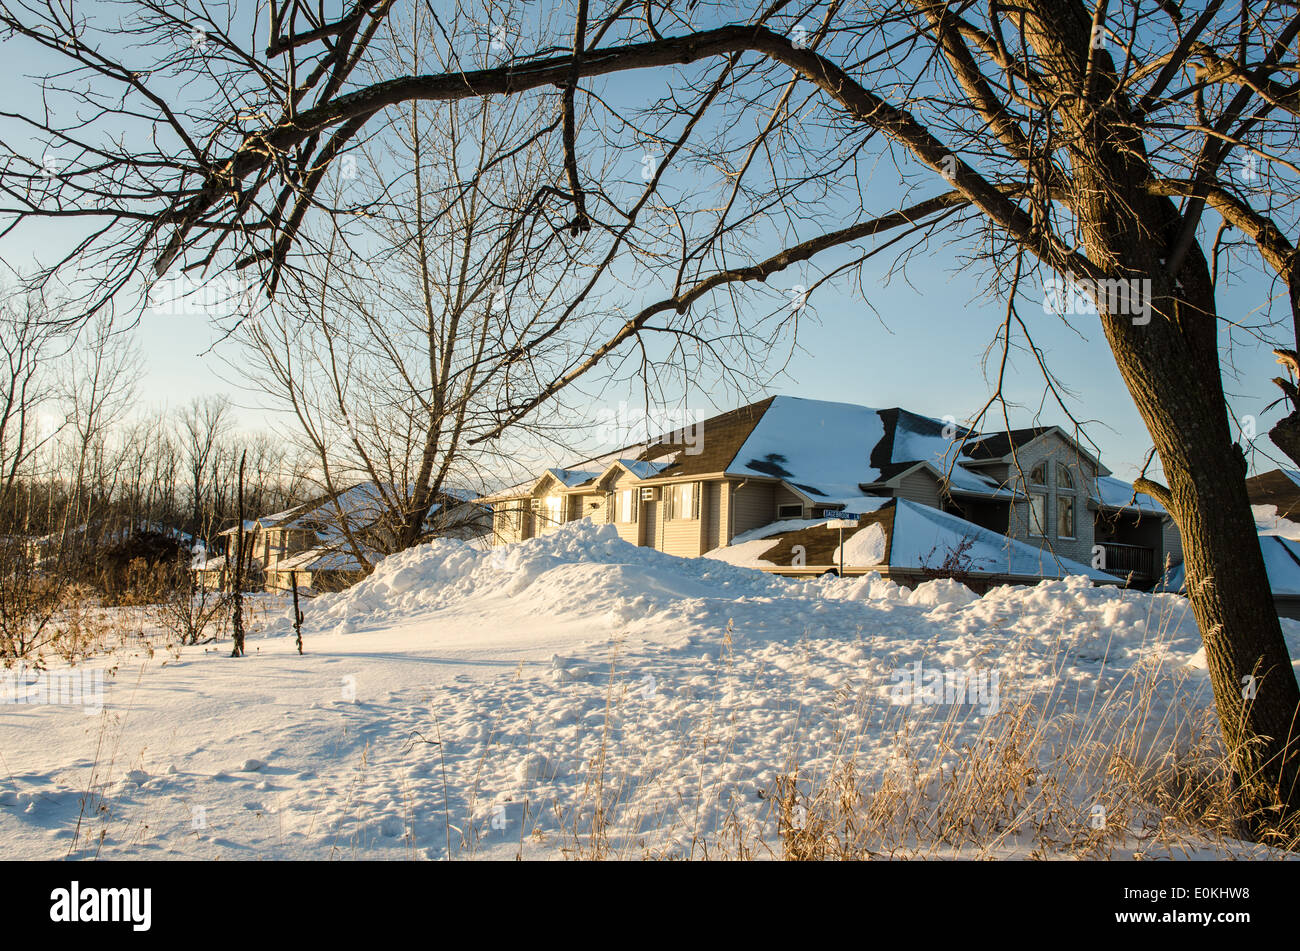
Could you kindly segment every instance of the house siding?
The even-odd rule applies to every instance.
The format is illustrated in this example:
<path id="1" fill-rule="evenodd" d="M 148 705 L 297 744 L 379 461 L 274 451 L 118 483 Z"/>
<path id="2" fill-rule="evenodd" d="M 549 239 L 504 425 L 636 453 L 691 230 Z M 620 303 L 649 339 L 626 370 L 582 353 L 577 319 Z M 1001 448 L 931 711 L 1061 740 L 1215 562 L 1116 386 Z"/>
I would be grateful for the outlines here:
<path id="1" fill-rule="evenodd" d="M 775 519 L 776 507 L 776 485 L 772 483 L 755 482 L 751 481 L 746 483 L 732 482 L 732 488 L 730 520 L 732 538 L 742 533 L 770 523 Z"/>
<path id="2" fill-rule="evenodd" d="M 724 500 L 727 494 L 723 491 L 726 483 L 720 481 L 712 481 L 705 484 L 702 501 L 704 509 L 702 516 L 704 520 L 704 538 L 703 547 L 706 552 L 719 547 L 725 537 L 723 516 L 725 512 Z"/>
<path id="3" fill-rule="evenodd" d="M 1171 516 L 1167 516 L 1162 527 L 1162 550 L 1160 554 L 1160 562 L 1159 569 L 1162 570 L 1166 560 L 1172 565 L 1179 564 L 1184 560 L 1184 556 L 1180 533 L 1175 522 Z"/>
<path id="4" fill-rule="evenodd" d="M 1086 488 L 1097 475 L 1096 469 L 1066 442 L 1053 433 L 1024 447 L 1016 453 L 1023 477 L 1011 467 L 1003 467 L 1003 477 L 1026 492 L 1045 492 L 1047 496 L 1046 523 L 1043 536 L 1030 534 L 1030 508 L 1028 502 L 1015 502 L 1011 507 L 1007 533 L 1010 537 L 1041 548 L 1047 548 L 1059 556 L 1087 564 L 1091 562 L 1094 539 L 1093 513 L 1089 508 Z M 1058 536 L 1058 500 L 1061 495 L 1073 496 L 1075 508 L 1075 538 Z M 1027 485 L 1029 475 L 1039 463 L 1046 463 L 1046 491 Z M 1075 486 L 1073 492 L 1059 490 L 1057 483 L 1057 463 L 1064 465 L 1072 474 Z"/>
<path id="5" fill-rule="evenodd" d="M 895 497 L 936 508 L 941 508 L 941 499 L 939 483 L 929 472 L 919 471 L 902 478 L 895 493 Z"/>
<path id="6" fill-rule="evenodd" d="M 609 516 L 612 523 L 623 540 L 636 545 L 642 544 L 641 537 L 641 522 L 624 522 L 615 520 L 619 513 L 617 493 L 625 489 L 630 489 L 635 492 L 639 491 L 639 480 L 629 473 L 622 471 L 609 487 L 615 494 L 612 501 L 613 509 Z"/>

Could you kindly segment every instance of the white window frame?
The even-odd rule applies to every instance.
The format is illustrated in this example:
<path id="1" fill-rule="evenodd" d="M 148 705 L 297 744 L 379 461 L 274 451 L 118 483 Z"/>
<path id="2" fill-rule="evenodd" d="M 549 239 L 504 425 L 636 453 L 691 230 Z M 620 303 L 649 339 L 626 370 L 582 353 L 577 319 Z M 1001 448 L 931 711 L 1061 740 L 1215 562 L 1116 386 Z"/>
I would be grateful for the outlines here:
<path id="1" fill-rule="evenodd" d="M 635 524 L 639 518 L 640 498 L 639 488 L 625 488 L 617 490 L 616 497 L 617 502 L 615 516 L 616 521 L 623 524 Z"/>
<path id="2" fill-rule="evenodd" d="M 776 514 L 778 520 L 783 520 L 802 519 L 804 515 L 804 506 L 800 503 L 785 503 L 783 504 L 778 504 Z M 798 509 L 797 514 L 782 514 L 782 511 L 789 509 Z"/>
<path id="3" fill-rule="evenodd" d="M 699 518 L 699 484 L 694 482 L 670 484 L 667 488 L 667 513 L 666 518 L 670 520 L 695 520 Z M 687 491 L 690 496 L 690 502 L 687 514 L 682 514 L 681 510 L 684 506 L 682 497 Z"/>
<path id="4" fill-rule="evenodd" d="M 1078 514 L 1075 501 L 1076 497 L 1072 489 L 1064 493 L 1058 492 L 1056 499 L 1056 537 L 1073 540 L 1077 538 L 1078 522 Z M 1061 520 L 1062 502 L 1069 502 L 1071 518 L 1071 530 L 1069 534 L 1061 533 Z"/>
<path id="5" fill-rule="evenodd" d="M 1040 493 L 1032 492 L 1028 494 L 1029 500 L 1028 509 L 1029 535 L 1036 537 L 1046 537 L 1049 523 L 1048 516 L 1048 495 L 1045 491 Z M 1035 513 L 1035 500 L 1041 500 L 1043 515 L 1041 523 L 1036 520 Z"/>

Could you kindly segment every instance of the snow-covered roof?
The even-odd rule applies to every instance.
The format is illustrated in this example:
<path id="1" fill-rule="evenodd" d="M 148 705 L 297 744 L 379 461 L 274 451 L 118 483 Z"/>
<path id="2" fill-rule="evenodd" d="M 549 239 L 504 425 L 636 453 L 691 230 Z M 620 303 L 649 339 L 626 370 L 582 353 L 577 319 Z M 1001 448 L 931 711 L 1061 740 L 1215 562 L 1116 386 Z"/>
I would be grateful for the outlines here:
<path id="1" fill-rule="evenodd" d="M 601 472 L 584 469 L 574 469 L 548 468 L 545 473 L 550 475 L 566 488 L 572 488 L 591 481 L 599 476 Z"/>
<path id="2" fill-rule="evenodd" d="M 1095 581 L 1115 583 L 1115 576 L 1052 552 L 1008 537 L 932 507 L 900 499 L 897 503 L 891 536 L 889 567 L 908 568 L 935 567 L 948 551 L 953 551 L 968 538 L 973 542 L 963 554 L 974 572 L 1059 578 L 1075 575 L 1083 575 Z"/>
<path id="3" fill-rule="evenodd" d="M 260 523 L 256 520 L 245 520 L 242 524 L 244 533 L 249 534 L 257 531 Z M 220 535 L 235 535 L 239 530 L 239 525 L 234 525 L 218 533 Z"/>
<path id="4" fill-rule="evenodd" d="M 1096 582 L 1117 583 L 1117 577 L 1034 545 L 1010 538 L 930 506 L 902 499 L 882 498 L 869 511 L 881 513 L 844 535 L 845 568 L 875 567 L 918 571 L 939 569 L 950 553 L 960 552 L 961 569 L 975 575 L 1005 575 L 1048 578 L 1082 575 Z M 838 564 L 839 551 L 822 548 L 822 560 L 815 560 L 817 547 L 807 534 L 791 537 L 827 525 L 827 519 L 778 522 L 737 536 L 732 545 L 709 552 L 708 557 L 754 567 L 775 567 L 782 563 L 780 556 L 793 541 L 804 545 L 814 566 Z M 815 533 L 831 541 L 824 533 Z"/>
<path id="5" fill-rule="evenodd" d="M 1252 505 L 1253 512 L 1270 587 L 1274 595 L 1300 595 L 1300 524 L 1278 515 L 1276 505 Z M 1181 563 L 1169 569 L 1154 590 L 1185 593 L 1185 565 Z"/>
<path id="6" fill-rule="evenodd" d="M 660 474 L 668 467 L 669 463 L 643 460 L 621 458 L 616 461 L 638 479 L 651 479 Z"/>
<path id="7" fill-rule="evenodd" d="M 899 407 L 881 409 L 855 404 L 779 395 L 718 415 L 697 424 L 698 438 L 689 444 L 667 435 L 562 469 L 545 470 L 571 489 L 588 483 L 593 472 L 606 472 L 616 463 L 641 479 L 671 480 L 721 473 L 738 478 L 780 479 L 815 502 L 840 501 L 852 510 L 854 501 L 880 492 L 881 487 L 923 464 L 955 494 L 1011 499 L 1021 497 L 1013 488 L 983 475 L 976 467 L 999 460 L 1005 451 L 1053 432 L 1074 444 L 1057 426 L 978 435 L 948 419 L 931 418 Z M 537 480 L 484 496 L 482 501 L 497 501 L 529 495 Z"/>
<path id="8" fill-rule="evenodd" d="M 1300 541 L 1300 524 L 1278 514 L 1277 505 L 1252 505 L 1252 511 L 1258 532 L 1261 536 L 1268 535 L 1275 535 L 1295 541 Z"/>
<path id="9" fill-rule="evenodd" d="M 1300 541 L 1277 534 L 1260 534 L 1260 545 L 1271 590 L 1274 596 L 1300 596 Z M 1185 593 L 1185 563 L 1179 563 L 1170 569 L 1154 590 L 1181 593 Z"/>
<path id="10" fill-rule="evenodd" d="M 308 571 L 312 572 L 333 571 L 355 571 L 365 569 L 350 552 L 321 548 L 313 548 L 290 555 L 278 562 L 274 567 L 277 572 L 288 571 Z"/>
<path id="11" fill-rule="evenodd" d="M 1135 494 L 1131 484 L 1110 476 L 1099 476 L 1095 481 L 1093 497 L 1102 507 L 1120 510 L 1146 512 L 1157 514 L 1167 514 L 1165 509 L 1154 497 L 1141 493 Z"/>

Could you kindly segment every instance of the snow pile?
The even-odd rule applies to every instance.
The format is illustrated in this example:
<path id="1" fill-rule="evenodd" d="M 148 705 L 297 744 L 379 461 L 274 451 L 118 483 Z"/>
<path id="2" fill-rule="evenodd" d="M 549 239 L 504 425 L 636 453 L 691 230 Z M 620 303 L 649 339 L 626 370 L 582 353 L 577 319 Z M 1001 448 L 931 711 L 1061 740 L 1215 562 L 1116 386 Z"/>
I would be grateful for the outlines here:
<path id="1" fill-rule="evenodd" d="M 857 531 L 846 541 L 841 550 L 837 548 L 834 557 L 836 564 L 842 562 L 846 567 L 851 566 L 855 567 L 880 565 L 885 562 L 887 539 L 881 524 L 874 523 Z"/>
<path id="2" fill-rule="evenodd" d="M 770 597 L 782 595 L 790 582 L 708 559 L 683 559 L 623 541 L 614 526 L 580 519 L 544 536 L 484 551 L 457 539 L 439 539 L 383 559 L 370 576 L 345 591 L 317 599 L 311 610 L 312 623 L 330 625 L 340 632 L 384 626 L 414 615 L 479 599 L 513 599 L 526 603 L 537 612 L 576 615 L 610 612 L 654 613 L 681 599 L 691 597 Z"/>

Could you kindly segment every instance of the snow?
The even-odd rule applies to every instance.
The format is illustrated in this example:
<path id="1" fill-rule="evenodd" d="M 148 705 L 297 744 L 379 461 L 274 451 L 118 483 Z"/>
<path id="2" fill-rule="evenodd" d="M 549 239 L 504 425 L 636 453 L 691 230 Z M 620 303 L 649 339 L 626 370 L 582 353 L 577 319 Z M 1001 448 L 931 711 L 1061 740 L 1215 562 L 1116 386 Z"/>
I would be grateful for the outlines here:
<path id="1" fill-rule="evenodd" d="M 1095 481 L 1096 489 L 1094 496 L 1102 505 L 1110 508 L 1161 514 L 1165 513 L 1164 507 L 1149 495 L 1138 493 L 1135 499 L 1132 485 L 1117 478 L 1109 476 L 1098 476 Z"/>
<path id="2" fill-rule="evenodd" d="M 871 451 L 884 435 L 884 425 L 876 410 L 859 405 L 776 396 L 738 452 L 729 471 L 740 475 L 777 476 L 796 486 L 811 486 L 821 496 L 853 497 L 862 495 L 859 484 L 873 481 L 879 472 L 870 465 Z"/>
<path id="3" fill-rule="evenodd" d="M 1276 505 L 1252 505 L 1270 587 L 1274 595 L 1287 596 L 1300 595 L 1300 525 L 1277 515 Z M 1185 565 L 1181 563 L 1169 569 L 1157 588 L 1162 591 L 1183 592 L 1185 588 Z"/>
<path id="4" fill-rule="evenodd" d="M 514 858 L 563 858 L 576 841 L 589 842 L 593 788 L 604 789 L 608 839 L 615 856 L 689 856 L 702 838 L 715 843 L 739 822 L 751 843 L 776 841 L 769 796 L 781 774 L 821 777 L 848 756 L 865 782 L 897 767 L 901 735 L 916 747 L 910 770 L 939 777 L 951 750 L 975 741 L 993 710 L 892 705 L 892 682 L 911 666 L 999 670 L 1002 708 L 1024 701 L 1042 706 L 1039 731 L 1114 729 L 1093 716 L 1091 697 L 1118 695 L 1139 675 L 1153 685 L 1137 720 L 1149 742 L 1164 750 L 1163 724 L 1213 703 L 1195 626 L 1183 597 L 1092 586 L 1083 576 L 994 590 L 980 598 L 953 580 L 930 581 L 909 591 L 875 574 L 843 579 L 791 580 L 709 559 L 682 559 L 622 542 L 612 526 L 576 521 L 549 535 L 485 552 L 446 538 L 388 558 L 354 588 L 306 602 L 305 655 L 296 654 L 286 600 L 265 595 L 243 659 L 231 659 L 226 644 L 145 651 L 136 641 L 86 663 L 107 680 L 102 714 L 60 705 L 0 705 L 0 836 L 9 858 Z M 1300 652 L 1300 623 L 1282 622 L 1293 656 Z M 1065 695 L 1085 700 L 1064 710 L 1052 705 Z M 1076 777 L 1085 803 L 1092 779 Z M 998 848 L 1029 850 L 1004 838 Z"/>
<path id="5" fill-rule="evenodd" d="M 871 524 L 855 532 L 844 544 L 841 560 L 841 552 L 838 547 L 833 558 L 837 564 L 841 562 L 847 567 L 851 566 L 856 567 L 880 565 L 885 561 L 887 540 L 884 530 L 879 524 Z"/>
<path id="6" fill-rule="evenodd" d="M 577 469 L 570 469 L 550 468 L 545 471 L 553 476 L 560 484 L 567 488 L 572 488 L 597 478 L 601 473 L 597 471 Z"/>
<path id="7" fill-rule="evenodd" d="M 753 568 L 776 567 L 775 563 L 760 557 L 773 547 L 774 542 L 766 539 L 750 539 L 709 551 L 704 557 L 733 565 Z"/>
<path id="8" fill-rule="evenodd" d="M 992 480 L 965 469 L 960 464 L 949 468 L 946 461 L 942 467 L 936 467 L 941 477 L 946 475 L 949 479 L 950 490 L 958 494 L 968 494 L 983 495 L 1011 499 L 1024 499 L 1025 495 L 1009 486 L 1000 485 Z"/>
<path id="9" fill-rule="evenodd" d="M 297 552 L 282 559 L 274 565 L 275 571 L 354 571 L 363 569 L 352 552 L 321 547 L 317 547 Z"/>
<path id="10" fill-rule="evenodd" d="M 1257 529 L 1260 535 L 1273 535 L 1295 541 L 1300 541 L 1300 524 L 1278 515 L 1277 506 L 1272 504 L 1265 505 L 1251 505 Z"/>
<path id="11" fill-rule="evenodd" d="M 968 537 L 973 543 L 965 552 L 965 558 L 974 572 L 1055 577 L 1078 575 L 1114 584 L 1114 576 L 1040 548 L 1007 537 L 931 507 L 899 499 L 895 513 L 890 560 L 891 567 L 902 568 L 936 567 Z"/>
<path id="12" fill-rule="evenodd" d="M 659 474 L 671 464 L 667 462 L 644 461 L 631 458 L 620 458 L 616 461 L 638 479 L 644 479 L 651 478 Z"/>

